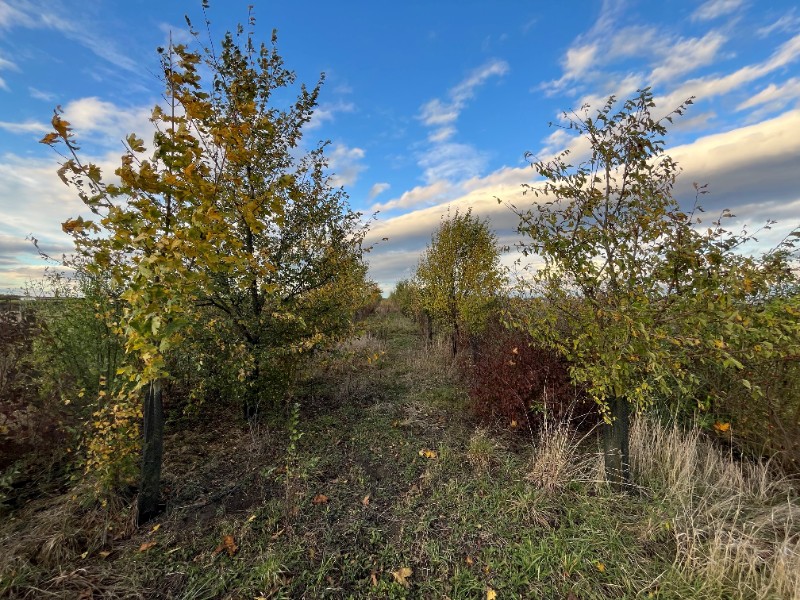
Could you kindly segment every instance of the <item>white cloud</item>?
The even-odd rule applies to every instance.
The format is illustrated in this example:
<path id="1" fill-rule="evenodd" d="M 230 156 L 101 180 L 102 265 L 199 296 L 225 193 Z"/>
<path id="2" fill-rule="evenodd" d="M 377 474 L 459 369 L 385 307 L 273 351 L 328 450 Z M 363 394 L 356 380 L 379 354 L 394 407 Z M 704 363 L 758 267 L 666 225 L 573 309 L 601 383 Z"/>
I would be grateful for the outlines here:
<path id="1" fill-rule="evenodd" d="M 373 184 L 371 187 L 368 194 L 368 198 L 371 200 L 378 196 L 391 187 L 389 183 L 381 182 Z"/>
<path id="2" fill-rule="evenodd" d="M 421 106 L 420 113 L 420 118 L 427 126 L 435 126 L 448 125 L 456 121 L 460 113 L 460 108 L 454 104 L 446 104 L 438 99 L 433 99 Z"/>
<path id="3" fill-rule="evenodd" d="M 800 29 L 800 18 L 795 14 L 796 10 L 792 9 L 789 13 L 785 14 L 769 25 L 759 28 L 756 33 L 760 37 L 766 37 L 776 32 L 794 32 Z"/>
<path id="4" fill-rule="evenodd" d="M 797 102 L 800 97 L 800 78 L 792 78 L 779 85 L 772 83 L 750 98 L 737 106 L 737 111 L 748 109 L 758 106 L 766 105 L 773 110 L 779 110 L 783 108 L 788 104 L 792 102 Z"/>
<path id="5" fill-rule="evenodd" d="M 425 186 L 418 186 L 405 192 L 399 197 L 388 201 L 384 203 L 375 204 L 371 209 L 378 211 L 387 211 L 400 208 L 405 209 L 412 208 L 416 208 L 421 205 L 428 204 L 432 201 L 440 201 L 442 197 L 453 189 L 453 185 L 444 180 L 440 180 Z"/>
<path id="6" fill-rule="evenodd" d="M 188 45 L 193 41 L 193 37 L 188 29 L 183 26 L 176 26 L 166 22 L 158 23 L 158 28 L 164 35 L 164 48 L 168 47 L 171 40 L 173 45 L 183 44 Z"/>
<path id="7" fill-rule="evenodd" d="M 800 117 L 800 110 L 793 110 L 773 119 L 724 133 L 703 137 L 691 143 L 669 149 L 668 153 L 677 160 L 682 169 L 675 192 L 677 198 L 687 203 L 694 200 L 693 182 L 708 183 L 711 194 L 702 198 L 709 215 L 715 215 L 724 207 L 730 208 L 740 220 L 758 227 L 771 217 L 780 222 L 759 240 L 767 247 L 780 239 L 797 224 L 800 202 L 796 173 L 800 172 Z M 447 209 L 472 207 L 475 214 L 490 221 L 502 244 L 513 246 L 516 239 L 517 217 L 506 205 L 513 204 L 521 208 L 531 205 L 536 199 L 522 193 L 521 184 L 536 179 L 533 169 L 505 167 L 485 177 L 475 178 L 462 184 L 443 187 L 441 193 L 433 194 L 430 186 L 411 190 L 418 196 L 437 199 L 437 203 L 375 224 L 367 241 L 388 237 L 389 241 L 376 247 L 369 259 L 371 276 L 386 289 L 391 289 L 397 280 L 412 273 L 420 254 Z M 520 255 L 512 252 L 503 259 L 507 265 Z M 408 206 L 419 205 L 409 201 Z M 504 201 L 498 205 L 496 198 Z"/>
<path id="8" fill-rule="evenodd" d="M 483 170 L 487 161 L 486 156 L 470 145 L 452 142 L 434 143 L 430 148 L 419 155 L 418 164 L 423 170 L 423 178 L 428 184 L 444 179 L 454 181 L 479 175 Z"/>
<path id="9" fill-rule="evenodd" d="M 708 0 L 697 9 L 692 15 L 692 20 L 697 21 L 703 21 L 712 20 L 736 11 L 743 4 L 743 0 Z"/>
<path id="10" fill-rule="evenodd" d="M 762 77 L 795 61 L 800 55 L 800 35 L 796 35 L 784 43 L 766 60 L 761 63 L 745 66 L 730 74 L 719 77 L 708 77 L 693 79 L 684 83 L 667 95 L 655 100 L 657 106 L 671 107 L 676 106 L 687 98 L 693 95 L 705 99 L 724 94 Z"/>
<path id="11" fill-rule="evenodd" d="M 43 91 L 33 87 L 29 87 L 28 89 L 31 97 L 35 99 L 40 100 L 47 102 L 54 102 L 56 98 L 55 94 Z"/>
<path id="12" fill-rule="evenodd" d="M 338 102 L 334 103 L 324 103 L 319 105 L 314 111 L 310 122 L 305 125 L 304 131 L 308 131 L 316 129 L 320 127 L 326 122 L 333 121 L 337 113 L 345 112 L 349 113 L 355 111 L 355 104 L 348 102 Z"/>
<path id="13" fill-rule="evenodd" d="M 92 142 L 117 149 L 121 148 L 121 141 L 131 133 L 135 133 L 147 142 L 155 131 L 150 119 L 152 112 L 151 107 L 131 107 L 125 108 L 108 101 L 102 100 L 96 97 L 86 97 L 69 102 L 64 107 L 63 117 L 71 124 L 75 131 L 77 138 L 84 141 L 88 138 Z"/>
<path id="14" fill-rule="evenodd" d="M 456 131 L 455 127 L 447 126 L 435 130 L 431 132 L 428 136 L 428 141 L 435 144 L 445 142 L 451 138 L 455 135 Z"/>
<path id="15" fill-rule="evenodd" d="M 17 25 L 30 26 L 30 17 L 18 7 L 14 7 L 5 0 L 0 0 L 0 29 L 9 29 L 12 27 Z"/>
<path id="16" fill-rule="evenodd" d="M 4 58 L 0 55 L 0 71 L 5 70 L 9 70 L 18 71 L 17 65 L 11 61 Z M 0 77 L 0 89 L 9 90 L 8 86 L 4 79 Z"/>
<path id="17" fill-rule="evenodd" d="M 104 35 L 102 24 L 93 24 L 82 18 L 83 14 L 51 0 L 29 0 L 12 8 L 6 0 L 0 0 L 0 28 L 7 29 L 18 27 L 33 29 L 45 29 L 57 31 L 69 39 L 87 48 L 98 57 L 130 72 L 141 73 L 141 63 L 117 48 L 117 41 Z"/>
<path id="18" fill-rule="evenodd" d="M 490 78 L 504 76 L 510 70 L 507 62 L 499 60 L 492 60 L 474 70 L 464 79 L 448 91 L 449 100 L 445 102 L 440 99 L 433 99 L 423 105 L 420 109 L 419 117 L 426 126 L 448 126 L 455 122 L 469 100 L 473 98 L 478 88 L 486 83 Z"/>
<path id="19" fill-rule="evenodd" d="M 493 60 L 474 70 L 466 79 L 461 82 L 450 91 L 450 95 L 456 105 L 461 106 L 474 96 L 476 88 L 481 87 L 490 77 L 500 77 L 506 74 L 510 70 L 507 62 L 499 60 Z"/>
<path id="20" fill-rule="evenodd" d="M 360 162 L 364 157 L 365 153 L 363 149 L 356 147 L 350 148 L 343 144 L 335 144 L 327 155 L 329 162 L 329 167 L 333 174 L 329 183 L 335 187 L 353 185 L 357 180 L 360 173 L 366 168 L 364 164 Z"/>
<path id="21" fill-rule="evenodd" d="M 655 84 L 672 81 L 678 77 L 693 71 L 698 68 L 713 63 L 727 38 L 719 32 L 712 31 L 701 38 L 679 39 L 663 52 L 663 61 L 651 71 L 649 78 L 651 83 Z"/>
<path id="22" fill-rule="evenodd" d="M 16 134 L 28 133 L 43 134 L 49 132 L 52 128 L 48 125 L 44 123 L 32 121 L 28 121 L 20 123 L 6 122 L 0 121 L 0 129 Z"/>
<path id="23" fill-rule="evenodd" d="M 594 65 L 598 52 L 598 45 L 594 43 L 581 46 L 569 48 L 564 59 L 565 77 L 568 79 L 574 79 L 580 77 Z"/>
<path id="24" fill-rule="evenodd" d="M 501 77 L 508 72 L 509 66 L 505 61 L 492 60 L 475 69 L 466 77 L 448 91 L 449 100 L 433 99 L 421 106 L 418 118 L 426 125 L 433 128 L 427 136 L 428 147 L 418 153 L 418 164 L 423 170 L 423 178 L 428 185 L 444 179 L 454 180 L 467 177 L 472 177 L 481 172 L 486 162 L 486 156 L 470 145 L 451 141 L 457 132 L 454 124 L 467 104 L 475 95 L 478 88 L 494 77 Z"/>

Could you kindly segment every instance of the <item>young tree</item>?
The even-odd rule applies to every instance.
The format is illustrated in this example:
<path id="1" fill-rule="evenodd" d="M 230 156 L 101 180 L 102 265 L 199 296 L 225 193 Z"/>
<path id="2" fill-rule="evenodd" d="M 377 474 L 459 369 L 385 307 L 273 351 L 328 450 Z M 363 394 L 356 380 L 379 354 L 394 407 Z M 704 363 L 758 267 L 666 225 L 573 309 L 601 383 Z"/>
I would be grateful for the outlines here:
<path id="1" fill-rule="evenodd" d="M 60 177 L 73 186 L 99 220 L 70 219 L 62 227 L 75 238 L 78 251 L 90 260 L 92 270 L 110 272 L 115 283 L 124 289 L 125 315 L 114 327 L 123 334 L 131 361 L 121 370 L 133 382 L 126 398 L 145 388 L 142 483 L 139 496 L 139 521 L 147 520 L 157 509 L 163 436 L 162 379 L 169 377 L 167 355 L 181 340 L 207 324 L 200 321 L 209 308 L 217 312 L 222 330 L 243 348 L 241 364 L 230 366 L 240 372 L 248 387 L 241 401 L 248 419 L 256 415 L 264 382 L 283 361 L 275 357 L 296 357 L 345 332 L 366 280 L 361 245 L 366 229 L 358 214 L 350 210 L 343 191 L 329 186 L 322 144 L 305 155 L 298 149 L 304 125 L 310 121 L 322 81 L 309 91 L 303 85 L 295 102 L 283 110 L 274 106 L 276 90 L 294 85 L 295 75 L 283 66 L 274 31 L 271 44 L 256 45 L 251 16 L 248 30 L 225 35 L 218 55 L 211 44 L 198 53 L 178 44 L 161 52 L 168 107 L 155 106 L 151 119 L 156 128 L 151 158 L 145 158 L 144 142 L 132 134 L 117 174 L 120 184 L 104 184 L 98 166 L 82 162 L 70 126 L 57 110 L 53 120 L 54 130 L 42 142 L 66 147 Z M 213 76 L 206 86 L 201 78 L 200 67 L 204 63 Z"/>
<path id="2" fill-rule="evenodd" d="M 470 208 L 465 214 L 458 212 L 442 221 L 420 261 L 415 276 L 420 292 L 422 309 L 436 321 L 444 325 L 451 333 L 452 356 L 457 354 L 459 338 L 462 330 L 474 331 L 484 322 L 489 306 L 504 283 L 499 263 L 499 250 L 495 234 L 489 228 L 487 222 L 473 216 Z"/>
<path id="3" fill-rule="evenodd" d="M 568 128 L 587 138 L 591 147 L 589 158 L 578 166 L 568 165 L 566 151 L 549 162 L 536 161 L 532 165 L 545 180 L 542 186 L 525 186 L 540 200 L 531 209 L 515 210 L 520 218 L 519 231 L 530 238 L 524 253 L 535 253 L 544 263 L 524 286 L 542 299 L 543 311 L 529 314 L 524 325 L 534 339 L 559 351 L 570 361 L 572 380 L 587 388 L 606 419 L 604 439 L 607 477 L 618 488 L 629 481 L 627 428 L 630 406 L 645 407 L 657 397 L 666 398 L 695 393 L 697 381 L 691 368 L 699 362 L 712 362 L 730 370 L 733 377 L 742 372 L 741 354 L 750 343 L 785 353 L 797 347 L 797 318 L 784 308 L 777 309 L 781 320 L 792 333 L 780 345 L 769 343 L 776 333 L 764 316 L 763 304 L 789 274 L 787 270 L 788 248 L 784 246 L 757 259 L 735 251 L 752 237 L 731 235 L 718 222 L 704 232 L 698 229 L 700 206 L 684 213 L 672 193 L 678 165 L 664 153 L 665 123 L 682 114 L 691 99 L 660 120 L 652 116 L 653 97 L 647 88 L 613 112 L 613 97 L 593 116 L 566 115 Z"/>

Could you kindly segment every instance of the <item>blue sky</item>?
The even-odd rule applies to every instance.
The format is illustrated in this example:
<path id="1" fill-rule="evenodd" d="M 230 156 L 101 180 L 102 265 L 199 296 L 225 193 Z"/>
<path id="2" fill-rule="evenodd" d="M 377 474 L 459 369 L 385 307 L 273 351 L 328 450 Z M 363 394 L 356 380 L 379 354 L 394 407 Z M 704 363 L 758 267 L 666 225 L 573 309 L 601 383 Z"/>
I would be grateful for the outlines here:
<path id="1" fill-rule="evenodd" d="M 527 150 L 543 159 L 566 147 L 581 157 L 586 145 L 549 125 L 563 110 L 601 104 L 610 93 L 625 98 L 643 86 L 653 86 L 659 111 L 667 112 L 690 95 L 698 96 L 695 104 L 668 134 L 670 152 L 683 168 L 675 193 L 684 201 L 693 199 L 692 182 L 709 183 L 711 192 L 704 202 L 710 212 L 731 207 L 739 224 L 778 220 L 778 225 L 761 239 L 768 246 L 800 222 L 800 11 L 792 1 L 731 0 L 639 2 L 622 0 L 553 2 L 486 1 L 322 2 L 211 0 L 212 40 L 247 19 L 247 4 L 254 4 L 258 33 L 265 41 L 277 27 L 280 52 L 301 81 L 313 86 L 322 71 L 327 75 L 317 112 L 304 137 L 308 148 L 325 139 L 336 180 L 348 191 L 352 206 L 368 215 L 379 210 L 371 238 L 388 237 L 370 255 L 371 276 L 389 291 L 397 279 L 408 276 L 446 210 L 471 206 L 476 214 L 488 218 L 504 243 L 514 244 L 516 218 L 494 198 L 522 204 L 521 184 L 534 181 L 535 173 L 523 158 Z M 111 173 L 123 150 L 120 141 L 128 132 L 146 133 L 151 107 L 160 100 L 156 47 L 165 45 L 171 30 L 174 41 L 188 40 L 184 13 L 201 25 L 200 1 L 133 0 L 0 0 L 0 291 L 14 290 L 41 275 L 44 265 L 25 236 L 34 235 L 44 250 L 57 255 L 72 247 L 59 223 L 84 211 L 77 197 L 56 177 L 57 156 L 37 142 L 47 130 L 54 105 L 62 104 L 87 153 Z"/>

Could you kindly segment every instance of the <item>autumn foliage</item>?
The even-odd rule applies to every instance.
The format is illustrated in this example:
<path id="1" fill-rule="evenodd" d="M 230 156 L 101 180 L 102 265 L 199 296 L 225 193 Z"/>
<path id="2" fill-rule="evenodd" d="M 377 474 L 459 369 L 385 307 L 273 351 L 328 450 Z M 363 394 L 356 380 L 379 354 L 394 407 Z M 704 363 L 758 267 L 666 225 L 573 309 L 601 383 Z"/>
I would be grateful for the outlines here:
<path id="1" fill-rule="evenodd" d="M 466 373 L 472 407 L 476 415 L 484 421 L 495 422 L 510 428 L 526 427 L 546 416 L 557 420 L 574 419 L 585 420 L 593 411 L 593 405 L 585 397 L 581 390 L 571 383 L 566 360 L 553 350 L 537 345 L 530 335 L 518 329 L 508 329 L 495 317 L 481 335 L 473 337 L 470 342 L 471 356 L 462 360 L 462 368 Z"/>

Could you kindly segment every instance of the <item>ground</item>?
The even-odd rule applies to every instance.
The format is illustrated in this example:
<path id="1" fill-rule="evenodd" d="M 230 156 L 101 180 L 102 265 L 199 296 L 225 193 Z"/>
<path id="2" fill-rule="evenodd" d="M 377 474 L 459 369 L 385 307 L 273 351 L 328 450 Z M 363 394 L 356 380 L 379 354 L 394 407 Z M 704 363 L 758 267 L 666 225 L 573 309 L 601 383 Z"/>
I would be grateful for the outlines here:
<path id="1" fill-rule="evenodd" d="M 210 408 L 204 420 L 167 436 L 164 472 L 165 513 L 137 530 L 125 498 L 101 508 L 75 493 L 36 500 L 0 528 L 7 553 L 1 561 L 0 595 L 17 598 L 451 598 L 658 598 L 785 597 L 778 595 L 731 594 L 737 583 L 729 578 L 709 583 L 701 570 L 684 568 L 673 507 L 646 486 L 628 494 L 614 494 L 598 482 L 595 432 L 576 433 L 553 425 L 546 440 L 529 431 L 476 423 L 469 413 L 469 401 L 445 347 L 427 346 L 412 323 L 395 312 L 372 316 L 364 334 L 331 355 L 319 357 L 311 375 L 297 391 L 281 424 L 247 426 L 234 415 Z"/>

